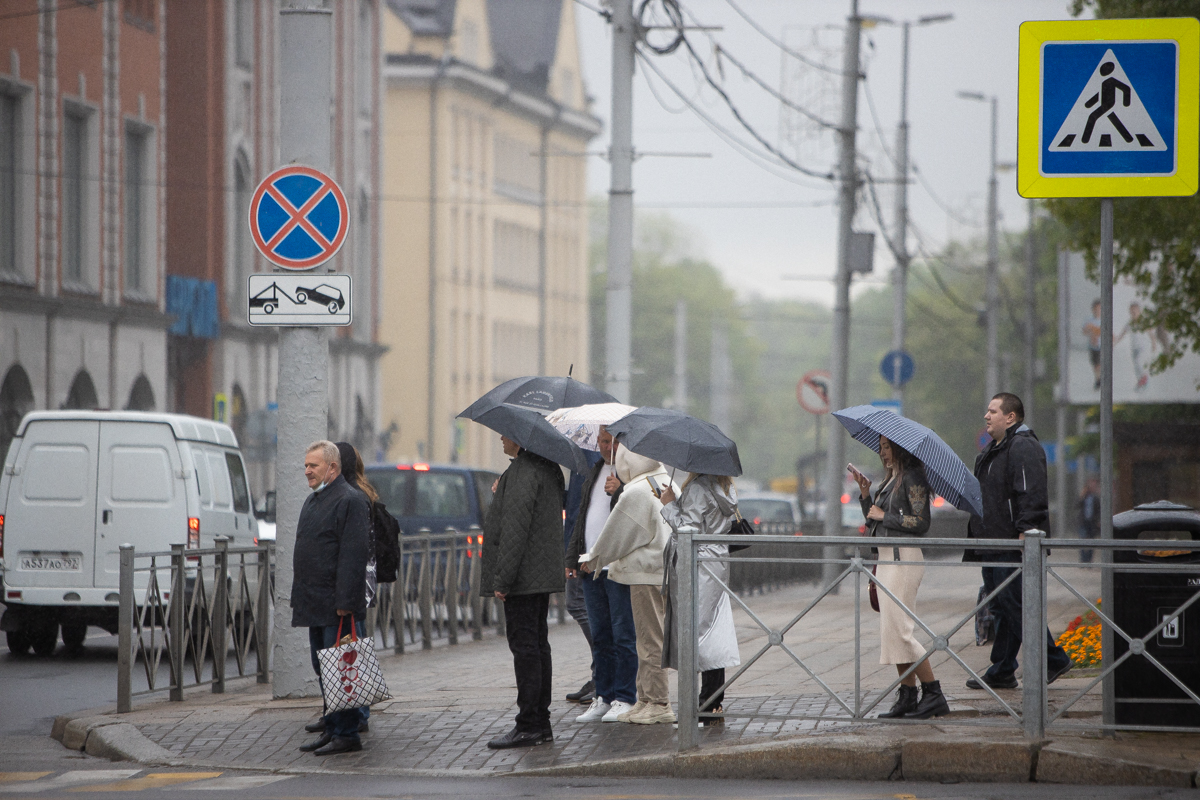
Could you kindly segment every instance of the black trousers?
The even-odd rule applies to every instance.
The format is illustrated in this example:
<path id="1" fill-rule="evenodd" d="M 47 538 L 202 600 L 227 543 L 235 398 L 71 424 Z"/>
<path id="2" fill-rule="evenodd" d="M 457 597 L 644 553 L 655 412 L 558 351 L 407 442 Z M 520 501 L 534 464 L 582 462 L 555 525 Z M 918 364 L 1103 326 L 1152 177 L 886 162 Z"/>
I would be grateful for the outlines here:
<path id="1" fill-rule="evenodd" d="M 521 732 L 540 732 L 551 728 L 549 708 L 551 703 L 552 664 L 547 622 L 549 593 L 508 596 L 504 602 L 507 640 L 512 653 L 518 694 L 517 702 L 516 729 Z"/>
<path id="2" fill-rule="evenodd" d="M 720 693 L 703 708 L 704 702 L 725 683 L 726 677 L 724 668 L 701 671 L 701 681 L 700 700 L 702 712 L 713 712 L 723 704 L 724 692 Z"/>

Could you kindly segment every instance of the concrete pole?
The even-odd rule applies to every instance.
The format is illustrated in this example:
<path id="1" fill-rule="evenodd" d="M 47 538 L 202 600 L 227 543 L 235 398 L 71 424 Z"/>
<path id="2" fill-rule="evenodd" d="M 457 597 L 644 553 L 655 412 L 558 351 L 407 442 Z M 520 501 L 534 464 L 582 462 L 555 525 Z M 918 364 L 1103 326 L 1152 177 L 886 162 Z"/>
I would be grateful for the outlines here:
<path id="1" fill-rule="evenodd" d="M 688 358 L 687 345 L 687 304 L 686 300 L 681 299 L 677 301 L 675 313 L 675 353 L 673 399 L 672 404 L 675 409 L 686 412 L 688 403 L 687 362 Z"/>
<path id="2" fill-rule="evenodd" d="M 1113 276 L 1113 199 L 1104 197 L 1101 201 L 1100 228 L 1099 286 L 1101 299 L 1101 376 L 1100 399 L 1100 538 L 1107 541 L 1113 538 Z M 1100 550 L 1100 561 L 1103 566 L 1101 576 L 1101 590 L 1102 608 L 1111 614 L 1113 610 L 1113 554 L 1111 550 Z M 1115 679 L 1110 671 L 1102 681 L 1102 722 L 1107 725 L 1115 724 Z M 1102 668 L 1107 671 L 1113 662 L 1114 635 L 1111 626 L 1105 625 L 1102 629 Z"/>
<path id="3" fill-rule="evenodd" d="M 298 514 L 309 492 L 302 471 L 306 445 L 327 436 L 328 339 L 325 330 L 318 328 L 284 327 L 280 328 L 277 394 L 279 413 L 276 483 L 277 496 L 276 595 L 272 664 L 274 698 L 316 696 L 320 693 L 310 660 L 307 630 L 291 628 L 290 600 L 293 582 L 292 563 Z M 284 0 L 280 13 L 280 164 L 300 163 L 328 172 L 331 159 L 332 12 L 318 0 Z"/>
<path id="4" fill-rule="evenodd" d="M 633 83 L 637 32 L 632 9 L 632 0 L 615 0 L 612 5 L 612 30 L 613 38 L 609 216 L 606 311 L 606 390 L 622 403 L 629 403 L 631 394 L 631 306 L 633 207 L 632 162 Z"/>
<path id="5" fill-rule="evenodd" d="M 1025 312 L 1024 316 L 1025 372 L 1023 404 L 1025 409 L 1025 423 L 1034 428 L 1035 385 L 1036 377 L 1035 363 L 1036 359 L 1036 290 L 1037 268 L 1036 235 L 1036 210 L 1035 201 L 1031 199 L 1027 202 L 1029 219 L 1026 241 L 1026 259 Z"/>
<path id="6" fill-rule="evenodd" d="M 904 21 L 902 28 L 902 57 L 900 107 L 900 120 L 897 127 L 896 142 L 896 161 L 897 177 L 896 200 L 896 226 L 894 248 L 896 264 L 893 276 L 893 327 L 892 350 L 898 353 L 904 351 L 906 334 L 906 296 L 907 276 L 910 260 L 907 248 L 907 232 L 908 210 L 907 196 L 908 174 L 908 130 L 907 113 L 910 22 Z M 893 385 L 893 399 L 899 400 L 903 409 L 903 387 L 898 382 Z M 898 355 L 892 367 L 892 374 L 895 378 L 901 372 Z"/>
<path id="7" fill-rule="evenodd" d="M 850 16 L 847 22 L 842 71 L 842 116 L 839 131 L 839 197 L 838 254 L 830 368 L 830 405 L 832 410 L 838 410 L 846 406 L 848 392 L 848 363 L 850 328 L 850 249 L 857 188 L 856 154 L 857 98 L 859 74 L 860 19 L 857 0 L 851 0 Z M 825 535 L 838 537 L 842 532 L 841 505 L 840 501 L 845 473 L 845 431 L 830 413 L 826 421 L 829 431 L 825 480 Z M 822 569 L 824 582 L 829 584 L 840 571 L 839 565 L 826 563 Z M 826 547 L 825 558 L 841 557 L 840 548 Z"/>
<path id="8" fill-rule="evenodd" d="M 709 421 L 728 435 L 731 427 L 731 391 L 732 378 L 728 347 L 728 333 L 722 320 L 714 319 L 712 326 L 710 362 L 710 400 Z"/>
<path id="9" fill-rule="evenodd" d="M 1067 414 L 1067 390 L 1066 381 L 1069 353 L 1069 323 L 1068 252 L 1060 247 L 1057 262 L 1058 300 L 1058 334 L 1057 338 L 1058 380 L 1056 391 L 1056 425 L 1057 457 L 1055 473 L 1055 491 L 1058 509 L 1056 524 L 1052 530 L 1060 537 L 1069 537 L 1068 528 L 1069 514 L 1068 505 L 1066 436 Z"/>
<path id="10" fill-rule="evenodd" d="M 997 98 L 993 96 L 991 100 L 991 138 L 990 171 L 987 204 L 988 227 L 987 232 L 986 297 L 986 393 L 985 404 L 1000 391 L 998 376 L 999 363 L 998 352 L 998 308 L 999 304 L 998 277 L 997 140 Z"/>

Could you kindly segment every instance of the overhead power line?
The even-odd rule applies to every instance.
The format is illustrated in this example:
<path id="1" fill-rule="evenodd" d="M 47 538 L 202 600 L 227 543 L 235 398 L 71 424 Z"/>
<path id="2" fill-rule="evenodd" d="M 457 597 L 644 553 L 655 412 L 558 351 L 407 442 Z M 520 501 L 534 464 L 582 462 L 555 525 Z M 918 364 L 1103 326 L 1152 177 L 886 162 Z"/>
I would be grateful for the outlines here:
<path id="1" fill-rule="evenodd" d="M 745 21 L 762 36 L 788 55 L 813 68 L 827 72 L 834 75 L 840 76 L 844 74 L 842 70 L 825 65 L 810 59 L 788 46 L 765 29 L 732 0 L 726 0 L 727 4 Z"/>

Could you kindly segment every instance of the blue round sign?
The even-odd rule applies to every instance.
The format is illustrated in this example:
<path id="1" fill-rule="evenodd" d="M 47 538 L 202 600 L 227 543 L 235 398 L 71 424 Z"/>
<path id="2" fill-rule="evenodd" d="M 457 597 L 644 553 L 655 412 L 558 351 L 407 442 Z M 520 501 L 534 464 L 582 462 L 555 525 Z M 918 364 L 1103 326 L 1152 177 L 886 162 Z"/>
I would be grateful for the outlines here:
<path id="1" fill-rule="evenodd" d="M 880 371 L 883 378 L 890 386 L 902 386 L 912 379 L 915 369 L 915 363 L 911 355 L 904 351 L 895 350 L 887 353 L 883 358 L 880 364 Z"/>
<path id="2" fill-rule="evenodd" d="M 276 170 L 263 179 L 253 196 L 249 213 L 249 223 L 253 241 L 260 252 L 273 264 L 284 269 L 307 270 L 327 261 L 338 251 L 345 239 L 349 225 L 348 205 L 340 187 L 327 175 L 313 168 L 301 165 L 290 165 Z"/>

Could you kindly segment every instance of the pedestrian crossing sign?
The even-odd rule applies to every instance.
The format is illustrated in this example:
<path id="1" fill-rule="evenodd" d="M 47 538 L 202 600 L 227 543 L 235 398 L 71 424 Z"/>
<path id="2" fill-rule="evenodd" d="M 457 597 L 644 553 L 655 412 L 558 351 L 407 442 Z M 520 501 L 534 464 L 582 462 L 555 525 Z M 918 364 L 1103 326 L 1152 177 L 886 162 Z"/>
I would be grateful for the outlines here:
<path id="1" fill-rule="evenodd" d="M 1188 196 L 1197 193 L 1200 152 L 1200 21 L 1194 18 L 1139 19 L 1024 22 L 1020 28 L 1017 191 L 1024 197 Z"/>

